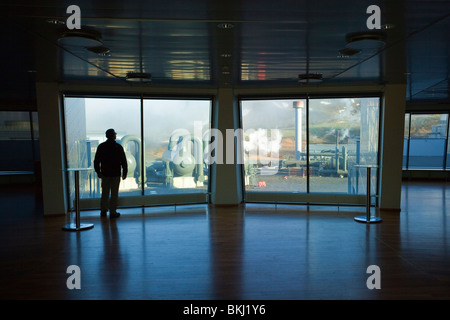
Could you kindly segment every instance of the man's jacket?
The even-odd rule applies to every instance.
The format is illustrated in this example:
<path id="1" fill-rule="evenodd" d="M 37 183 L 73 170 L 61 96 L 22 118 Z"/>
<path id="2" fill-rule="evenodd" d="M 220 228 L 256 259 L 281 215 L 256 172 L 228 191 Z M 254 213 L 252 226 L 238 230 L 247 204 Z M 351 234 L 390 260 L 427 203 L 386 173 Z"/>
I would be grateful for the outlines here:
<path id="1" fill-rule="evenodd" d="M 101 174 L 106 177 L 115 177 L 126 176 L 128 169 L 127 162 L 123 147 L 114 140 L 108 138 L 108 140 L 100 144 L 97 149 L 94 160 L 94 168 L 97 174 Z M 121 169 L 123 169 L 123 173 L 121 173 Z"/>

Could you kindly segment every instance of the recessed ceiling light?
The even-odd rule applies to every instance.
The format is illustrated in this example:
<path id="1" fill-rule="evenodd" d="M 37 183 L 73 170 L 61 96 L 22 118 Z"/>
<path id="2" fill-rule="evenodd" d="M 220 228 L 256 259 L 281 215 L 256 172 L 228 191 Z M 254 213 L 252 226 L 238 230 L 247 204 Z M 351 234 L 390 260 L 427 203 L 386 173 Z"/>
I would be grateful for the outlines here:
<path id="1" fill-rule="evenodd" d="M 47 19 L 47 23 L 57 25 L 65 25 L 65 22 L 57 19 Z"/>
<path id="2" fill-rule="evenodd" d="M 98 55 L 103 56 L 110 56 L 110 49 L 104 46 L 98 46 L 94 47 L 89 47 L 88 50 Z"/>
<path id="3" fill-rule="evenodd" d="M 315 74 L 301 74 L 297 77 L 299 78 L 298 82 L 303 84 L 314 83 L 321 83 L 323 80 L 322 74 L 318 73 L 313 73 Z"/>
<path id="4" fill-rule="evenodd" d="M 378 49 L 385 44 L 386 36 L 384 32 L 376 30 L 377 31 L 370 31 L 350 33 L 346 35 L 346 41 L 347 43 L 346 48 L 350 48 L 358 50 L 371 49 Z"/>
<path id="5" fill-rule="evenodd" d="M 102 46 L 101 38 L 100 33 L 90 30 L 73 29 L 75 30 L 65 30 L 61 32 L 58 36 L 58 40 L 62 45 L 69 46 L 73 46 L 89 48 L 90 47 Z"/>
<path id="6" fill-rule="evenodd" d="M 390 23 L 382 25 L 381 24 L 381 29 L 386 30 L 394 29 L 395 27 L 395 25 L 393 24 L 388 24 Z"/>
<path id="7" fill-rule="evenodd" d="M 127 81 L 132 82 L 137 82 L 148 83 L 152 81 L 152 79 L 151 74 L 147 73 L 133 72 L 128 72 L 126 78 Z"/>
<path id="8" fill-rule="evenodd" d="M 219 55 L 221 56 L 219 57 L 225 58 L 229 58 L 233 55 L 229 53 L 223 53 Z"/>
<path id="9" fill-rule="evenodd" d="M 230 23 L 221 23 L 217 25 L 219 27 L 217 28 L 224 29 L 230 29 L 234 27 L 234 25 Z"/>
<path id="10" fill-rule="evenodd" d="M 344 48 L 340 50 L 339 51 L 339 56 L 337 57 L 343 57 L 343 58 L 352 56 L 361 52 L 361 50 L 352 48 Z"/>

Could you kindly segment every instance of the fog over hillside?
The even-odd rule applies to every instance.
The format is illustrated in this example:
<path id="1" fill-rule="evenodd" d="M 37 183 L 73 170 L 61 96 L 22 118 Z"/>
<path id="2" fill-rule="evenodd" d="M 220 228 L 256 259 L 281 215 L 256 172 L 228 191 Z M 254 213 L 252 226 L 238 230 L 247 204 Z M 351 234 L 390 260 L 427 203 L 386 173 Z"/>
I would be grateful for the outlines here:
<path id="1" fill-rule="evenodd" d="M 293 100 L 278 100 L 262 101 L 257 100 L 253 101 L 245 101 L 243 104 L 243 110 L 242 115 L 245 128 L 272 128 L 276 129 L 291 128 L 295 126 L 294 110 L 293 105 Z M 325 100 L 319 99 L 310 99 L 309 108 L 310 126 L 314 126 L 319 125 L 328 126 L 341 123 L 360 123 L 360 116 L 358 110 L 358 101 L 350 99 L 329 99 Z M 306 117 L 303 115 L 303 125 L 305 125 Z"/>

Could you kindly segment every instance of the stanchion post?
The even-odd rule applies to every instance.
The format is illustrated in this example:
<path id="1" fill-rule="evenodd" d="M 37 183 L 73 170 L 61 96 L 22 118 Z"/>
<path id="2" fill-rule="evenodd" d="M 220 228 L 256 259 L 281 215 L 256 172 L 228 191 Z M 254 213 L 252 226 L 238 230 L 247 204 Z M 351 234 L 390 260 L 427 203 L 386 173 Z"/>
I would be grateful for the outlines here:
<path id="1" fill-rule="evenodd" d="M 370 221 L 370 215 L 371 197 L 371 168 L 369 167 L 367 167 L 367 171 L 366 192 L 366 220 L 369 221 Z"/>
<path id="2" fill-rule="evenodd" d="M 80 229 L 80 205 L 79 182 L 79 172 L 77 169 L 75 172 L 74 170 L 75 189 L 75 206 L 76 218 L 75 216 L 76 222 L 76 228 L 77 230 Z"/>
<path id="3" fill-rule="evenodd" d="M 372 217 L 370 213 L 371 207 L 371 167 L 370 165 L 364 166 L 360 165 L 362 166 L 357 166 L 361 168 L 365 167 L 366 169 L 367 174 L 366 189 L 366 215 L 364 216 L 360 216 L 354 217 L 354 220 L 358 222 L 369 223 L 373 223 L 380 222 L 383 220 L 379 217 L 373 216 Z"/>
<path id="4" fill-rule="evenodd" d="M 82 224 L 80 220 L 80 191 L 79 174 L 80 170 L 89 170 L 87 169 L 68 169 L 68 171 L 73 171 L 74 173 L 75 196 L 74 203 L 75 201 L 75 223 L 76 224 L 72 223 L 67 224 L 62 227 L 63 230 L 74 231 L 78 231 L 90 229 L 94 227 L 94 224 L 90 223 L 84 223 Z"/>

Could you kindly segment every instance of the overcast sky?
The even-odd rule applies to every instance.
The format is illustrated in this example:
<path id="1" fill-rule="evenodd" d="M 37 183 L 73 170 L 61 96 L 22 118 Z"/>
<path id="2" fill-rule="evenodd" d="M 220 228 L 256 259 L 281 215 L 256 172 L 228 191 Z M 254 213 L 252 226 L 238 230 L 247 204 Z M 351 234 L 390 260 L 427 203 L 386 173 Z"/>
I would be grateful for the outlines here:
<path id="1" fill-rule="evenodd" d="M 168 141 L 171 134 L 175 129 L 183 128 L 193 132 L 194 122 L 199 121 L 204 125 L 209 125 L 211 102 L 207 100 L 153 100 L 144 100 L 144 133 L 146 140 L 150 139 L 156 142 Z M 114 128 L 118 134 L 118 138 L 130 134 L 140 136 L 141 132 L 140 107 L 140 99 L 110 99 L 86 98 L 86 127 L 88 136 L 95 133 L 103 135 L 106 130 L 110 128 Z"/>

